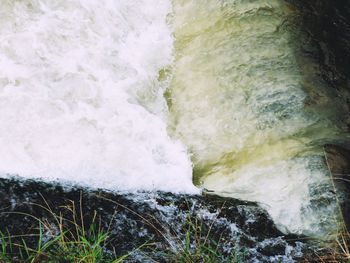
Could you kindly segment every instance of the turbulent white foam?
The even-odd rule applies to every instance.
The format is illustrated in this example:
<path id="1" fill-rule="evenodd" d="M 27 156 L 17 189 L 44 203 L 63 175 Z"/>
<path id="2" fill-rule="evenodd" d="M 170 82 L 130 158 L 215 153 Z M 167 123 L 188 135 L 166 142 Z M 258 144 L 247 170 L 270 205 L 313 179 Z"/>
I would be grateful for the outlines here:
<path id="1" fill-rule="evenodd" d="M 173 40 L 166 21 L 171 8 L 170 1 L 142 0 L 123 1 L 105 0 L 76 0 L 72 1 L 56 0 L 33 0 L 23 1 L 1 0 L 0 18 L 0 170 L 2 174 L 16 174 L 26 177 L 38 177 L 48 180 L 62 179 L 92 186 L 113 189 L 151 189 L 190 192 L 197 191 L 191 182 L 192 168 L 185 149 L 179 142 L 172 141 L 168 136 L 162 119 L 166 113 L 162 94 L 166 85 L 158 80 L 159 71 L 171 63 Z M 147 96 L 154 98 L 151 105 L 147 105 Z M 154 110 L 152 114 L 137 102 Z"/>
<path id="2" fill-rule="evenodd" d="M 333 231 L 333 225 L 327 225 L 335 222 L 329 218 L 330 211 L 329 207 L 321 208 L 312 207 L 312 194 L 310 190 L 310 185 L 315 185 L 317 180 L 319 184 L 326 183 L 324 171 L 320 169 L 310 169 L 310 164 L 307 159 L 301 158 L 292 160 L 282 160 L 277 162 L 272 165 L 261 167 L 253 163 L 245 166 L 231 174 L 231 177 L 210 177 L 205 181 L 204 186 L 213 189 L 217 189 L 221 195 L 234 197 L 246 200 L 259 202 L 261 206 L 267 210 L 279 229 L 287 233 L 289 232 L 308 235 L 325 234 L 327 230 Z M 329 189 L 324 189 L 326 195 Z"/>
<path id="3" fill-rule="evenodd" d="M 295 11 L 282 0 L 198 1 L 184 0 L 174 1 L 173 32 L 168 28 L 167 17 L 172 11 L 171 0 L 28 0 L 24 1 L 0 0 L 0 175 L 17 174 L 23 177 L 65 181 L 115 190 L 159 190 L 194 193 L 199 191 L 192 184 L 192 166 L 185 148 L 182 144 L 169 138 L 165 123 L 171 124 L 172 133 L 183 141 L 191 150 L 196 172 L 195 181 L 203 187 L 224 195 L 259 202 L 266 208 L 279 227 L 286 232 L 322 235 L 334 229 L 332 196 L 328 196 L 327 172 L 322 161 L 322 146 L 326 139 L 338 134 L 338 129 L 329 118 L 338 113 L 330 110 L 334 103 L 325 94 L 319 84 L 307 83 L 298 66 L 294 41 L 299 41 L 286 21 Z M 166 77 L 170 68 L 174 69 L 171 84 L 168 88 Z M 169 118 L 163 94 L 166 89 L 170 111 Z M 174 32 L 176 59 L 173 61 Z"/>

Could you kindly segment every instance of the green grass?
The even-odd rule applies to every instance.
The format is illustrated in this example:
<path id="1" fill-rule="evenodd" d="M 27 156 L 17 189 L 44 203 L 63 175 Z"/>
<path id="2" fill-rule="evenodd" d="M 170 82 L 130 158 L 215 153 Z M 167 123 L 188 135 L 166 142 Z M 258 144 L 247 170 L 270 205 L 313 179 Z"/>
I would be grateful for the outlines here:
<path id="1" fill-rule="evenodd" d="M 188 215 L 182 227 L 184 232 L 184 239 L 177 238 L 177 248 L 171 256 L 173 262 L 186 263 L 191 262 L 199 262 L 214 263 L 218 262 L 237 263 L 244 262 L 244 254 L 238 249 L 225 254 L 220 250 L 220 246 L 224 241 L 221 237 L 213 238 L 212 225 L 206 226 L 202 221 L 197 218 L 193 218 Z"/>
<path id="2" fill-rule="evenodd" d="M 96 213 L 88 229 L 85 229 L 82 214 L 78 215 L 73 201 L 71 204 L 65 207 L 71 214 L 70 218 L 64 218 L 62 214 L 58 215 L 51 210 L 47 203 L 47 207 L 39 205 L 42 209 L 49 211 L 55 222 L 55 226 L 31 215 L 23 213 L 14 213 L 20 215 L 32 217 L 38 222 L 38 226 L 36 234 L 26 235 L 12 235 L 7 231 L 6 233 L 0 232 L 1 251 L 0 256 L 0 262 L 28 262 L 32 263 L 41 262 L 61 262 L 108 263 L 118 263 L 127 258 L 130 254 L 119 257 L 117 257 L 106 250 L 105 248 L 109 241 L 109 232 L 101 229 L 96 221 Z M 36 244 L 28 245 L 28 238 L 35 239 Z"/>
<path id="3" fill-rule="evenodd" d="M 14 243 L 10 235 L 1 234 L 1 249 L 2 247 L 0 258 L 3 262 L 12 262 L 16 260 L 20 262 L 85 262 L 89 263 L 98 262 L 121 262 L 125 257 L 114 259 L 104 252 L 104 243 L 107 241 L 108 237 L 107 233 L 100 232 L 96 232 L 94 225 L 84 234 L 80 233 L 77 235 L 70 232 L 63 232 L 44 243 L 43 240 L 42 225 L 39 226 L 40 231 L 37 244 L 35 247 L 29 247 L 23 237 L 21 242 Z"/>
<path id="4" fill-rule="evenodd" d="M 160 235 L 164 241 L 160 247 L 150 243 L 146 243 L 122 256 L 118 256 L 111 252 L 111 247 L 118 247 L 119 244 L 114 244 L 110 237 L 109 227 L 103 229 L 96 213 L 92 216 L 92 221 L 87 228 L 83 217 L 82 200 L 80 200 L 80 207 L 76 207 L 72 200 L 56 215 L 44 198 L 45 205 L 34 204 L 52 215 L 50 221 L 41 219 L 29 214 L 17 212 L 4 212 L 32 218 L 38 223 L 37 228 L 28 235 L 14 235 L 8 232 L 0 232 L 0 262 L 25 262 L 32 263 L 47 262 L 58 263 L 62 262 L 107 263 L 118 263 L 129 259 L 130 255 L 137 251 L 146 255 L 160 255 L 167 262 L 193 263 L 200 262 L 210 263 L 219 262 L 239 263 L 244 262 L 243 254 L 236 251 L 225 255 L 219 249 L 222 241 L 221 237 L 214 236 L 212 232 L 212 225 L 208 226 L 189 212 L 186 219 L 182 225 L 180 232 L 171 230 L 172 226 L 163 226 L 159 224 L 154 225 L 150 220 L 122 205 L 118 204 L 138 216 L 140 220 L 152 227 Z M 158 262 L 149 257 L 151 261 Z"/>
<path id="5" fill-rule="evenodd" d="M 195 215 L 191 213 L 190 205 L 187 203 L 188 211 L 186 217 L 181 226 L 180 234 L 172 225 L 165 226 L 158 222 L 156 224 L 150 220 L 139 214 L 127 207 L 113 200 L 107 198 L 101 197 L 105 200 L 113 203 L 125 209 L 139 217 L 143 222 L 155 230 L 164 240 L 165 249 L 160 250 L 155 245 L 152 249 L 162 255 L 166 262 L 183 263 L 219 263 L 223 262 L 232 263 L 241 263 L 245 262 L 245 256 L 244 249 L 236 247 L 235 250 L 228 254 L 219 249 L 226 242 L 222 236 L 218 236 L 212 231 L 215 220 L 209 226 Z"/>
<path id="6" fill-rule="evenodd" d="M 150 262 L 158 262 L 161 257 L 161 262 L 192 263 L 214 263 L 218 262 L 237 263 L 246 262 L 244 248 L 237 247 L 230 251 L 223 251 L 226 242 L 230 242 L 213 230 L 214 220 L 209 224 L 191 213 L 189 209 L 179 229 L 171 229 L 175 226 L 165 226 L 155 222 L 123 205 L 111 200 L 104 198 L 128 210 L 138 216 L 141 221 L 153 228 L 162 238 L 163 242 L 161 246 L 156 244 L 146 243 L 135 249 L 128 252 L 124 255 L 120 256 L 112 252 L 111 247 L 117 247 L 121 244 L 113 244 L 110 231 L 111 221 L 108 227 L 102 228 L 95 211 L 90 224 L 85 224 L 82 209 L 82 200 L 80 200 L 80 207 L 76 208 L 73 200 L 62 208 L 67 212 L 63 217 L 61 209 L 58 215 L 52 211 L 47 202 L 45 206 L 36 205 L 53 215 L 49 223 L 48 219 L 43 220 L 26 213 L 15 212 L 13 213 L 34 219 L 37 223 L 37 227 L 31 235 L 13 235 L 8 231 L 0 232 L 0 262 L 38 263 L 43 262 L 58 263 L 62 262 L 93 263 L 118 263 L 130 259 L 131 255 L 137 251 L 149 257 Z M 325 253 L 321 252 L 316 262 L 337 262 L 350 263 L 349 241 L 350 235 L 343 223 L 343 230 L 339 232 L 336 240 L 337 246 Z M 158 259 L 152 259 L 153 255 L 159 255 Z M 231 243 L 226 247 L 233 247 Z M 306 258 L 304 262 L 309 262 Z"/>

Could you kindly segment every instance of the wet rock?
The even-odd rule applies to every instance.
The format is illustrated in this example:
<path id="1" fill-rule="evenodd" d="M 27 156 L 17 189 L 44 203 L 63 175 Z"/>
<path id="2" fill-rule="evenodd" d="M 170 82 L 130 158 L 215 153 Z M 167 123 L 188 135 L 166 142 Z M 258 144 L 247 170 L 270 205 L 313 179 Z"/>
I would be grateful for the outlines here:
<path id="1" fill-rule="evenodd" d="M 344 85 L 349 88 L 350 66 L 350 2 L 346 0 L 324 0 L 316 1 L 294 0 L 288 0 L 298 8 L 301 17 L 303 22 L 303 27 L 309 36 L 309 41 L 313 42 L 313 45 L 316 50 L 318 61 L 324 68 L 323 73 L 323 77 L 327 79 L 331 85 L 337 88 Z"/>
<path id="2" fill-rule="evenodd" d="M 345 221 L 349 230 L 350 228 L 350 151 L 347 149 L 340 146 L 334 145 L 326 145 L 325 148 L 327 163 L 328 166 L 332 175 L 333 180 L 336 192 L 337 192 L 338 199 L 340 203 Z"/>
<path id="3" fill-rule="evenodd" d="M 181 247 L 185 241 L 187 227 L 191 224 L 200 227 L 200 239 L 208 236 L 218 244 L 218 251 L 225 256 L 234 253 L 240 254 L 246 262 L 292 262 L 297 259 L 303 258 L 303 251 L 307 249 L 306 245 L 291 236 L 286 236 L 279 232 L 265 211 L 254 203 L 210 195 L 179 195 L 160 192 L 114 193 L 102 191 L 94 191 L 76 187 L 64 187 L 60 185 L 33 181 L 20 181 L 15 178 L 0 179 L 0 229 L 3 233 L 7 231 L 13 235 L 26 235 L 26 243 L 35 245 L 36 239 L 30 235 L 38 231 L 38 219 L 49 223 L 51 232 L 59 233 L 59 227 L 54 215 L 59 215 L 72 220 L 72 211 L 81 216 L 77 216 L 78 220 L 83 217 L 83 221 L 77 222 L 88 228 L 95 219 L 101 228 L 110 232 L 110 241 L 107 248 L 110 252 L 115 251 L 119 256 L 136 249 L 143 244 L 150 242 L 155 244 L 153 249 L 133 253 L 129 259 L 130 262 L 148 262 L 150 258 L 163 262 L 168 261 L 167 257 Z M 48 241 L 51 235 L 47 235 Z M 173 252 L 164 252 L 168 250 Z"/>
<path id="4" fill-rule="evenodd" d="M 350 96 L 350 2 L 346 0 L 322 0 L 318 1 L 298 0 L 286 0 L 292 4 L 297 11 L 296 13 L 300 22 L 303 34 L 300 48 L 303 56 L 314 61 L 316 70 L 316 77 L 320 87 L 325 85 L 332 87 L 342 102 L 338 105 L 333 105 L 334 108 L 338 107 L 342 107 L 344 112 L 343 116 L 339 116 L 339 122 L 346 122 L 349 128 Z M 310 75 L 310 69 L 306 68 L 306 63 L 301 62 L 301 69 Z M 323 99 L 318 96 L 318 100 Z"/>
<path id="5" fill-rule="evenodd" d="M 344 134 L 349 132 L 350 122 L 350 1 L 346 0 L 321 0 L 317 1 L 299 0 L 286 0 L 292 4 L 295 9 L 302 31 L 302 39 L 300 48 L 301 56 L 307 59 L 308 63 L 301 63 L 301 69 L 309 76 L 314 76 L 313 78 L 306 81 L 307 84 L 311 82 L 320 90 L 324 87 L 332 87 L 332 92 L 331 96 L 337 97 L 336 103 L 327 106 L 339 110 L 334 123 Z M 338 198 L 340 202 L 344 218 L 349 229 L 350 226 L 350 150 L 349 140 L 345 139 L 339 139 L 333 140 L 329 138 L 332 144 L 325 145 L 325 151 L 327 159 L 327 163 L 332 174 Z M 322 96 L 322 91 L 318 94 L 309 94 L 309 101 L 305 104 L 312 103 L 317 103 L 321 104 L 326 96 Z M 312 67 L 308 67 L 311 61 L 315 62 Z"/>

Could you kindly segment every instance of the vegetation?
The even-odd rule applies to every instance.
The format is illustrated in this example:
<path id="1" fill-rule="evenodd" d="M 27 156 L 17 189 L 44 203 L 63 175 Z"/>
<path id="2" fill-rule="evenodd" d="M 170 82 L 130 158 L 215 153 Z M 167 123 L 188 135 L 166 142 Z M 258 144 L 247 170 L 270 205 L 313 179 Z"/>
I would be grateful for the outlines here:
<path id="1" fill-rule="evenodd" d="M 350 263 L 350 252 L 349 248 L 350 242 L 349 244 L 350 238 L 350 234 L 345 225 L 344 223 L 343 226 L 342 230 L 338 236 L 336 240 L 338 247 L 338 248 L 335 252 L 335 258 L 339 259 L 344 262 Z"/>
<path id="2" fill-rule="evenodd" d="M 323 148 L 326 165 L 328 169 L 331 180 L 332 187 L 335 194 L 336 201 L 338 210 L 338 215 L 334 215 L 337 217 L 338 227 L 337 226 L 338 231 L 332 239 L 335 240 L 334 246 L 328 249 L 327 253 L 322 253 L 322 255 L 318 256 L 318 262 L 332 262 L 337 263 L 341 262 L 346 263 L 350 263 L 350 233 L 347 228 L 343 214 L 341 202 L 339 199 L 336 185 L 334 181 L 338 179 L 334 176 L 333 172 L 329 163 L 328 156 L 326 152 L 325 148 Z"/>
<path id="3" fill-rule="evenodd" d="M 114 244 L 110 237 L 109 229 L 103 229 L 99 221 L 96 212 L 91 223 L 86 229 L 81 206 L 77 208 L 72 200 L 68 205 L 64 207 L 69 213 L 69 217 L 54 213 L 46 202 L 46 206 L 36 205 L 50 213 L 54 222 L 37 218 L 30 214 L 15 212 L 24 217 L 30 217 L 39 223 L 34 235 L 12 235 L 8 232 L 0 232 L 0 262 L 18 262 L 22 263 L 59 262 L 114 263 L 122 262 L 130 257 L 134 252 L 152 251 L 157 253 L 168 262 L 181 262 L 185 263 L 196 262 L 205 262 L 209 263 L 220 262 L 225 262 L 236 263 L 243 262 L 244 255 L 234 251 L 225 254 L 218 250 L 221 238 L 213 238 L 210 227 L 205 226 L 201 221 L 188 215 L 181 229 L 181 237 L 175 234 L 175 231 L 167 231 L 161 226 L 153 226 L 158 232 L 162 234 L 166 244 L 162 250 L 154 244 L 146 243 L 127 254 L 119 257 L 111 248 Z M 141 219 L 150 224 L 152 223 L 147 219 L 139 215 Z"/>
<path id="4" fill-rule="evenodd" d="M 104 198 L 104 199 L 119 205 L 133 213 L 150 226 L 160 235 L 162 236 L 166 244 L 164 249 L 160 250 L 158 246 L 153 246 L 152 249 L 162 255 L 162 256 L 167 262 L 182 263 L 217 263 L 215 262 L 239 263 L 244 262 L 244 253 L 238 250 L 238 248 L 228 253 L 220 250 L 220 245 L 226 242 L 222 236 L 216 236 L 212 230 L 213 225 L 215 221 L 209 226 L 195 216 L 188 212 L 181 227 L 180 234 L 172 226 L 156 225 L 148 219 L 124 206 L 110 199 Z M 164 255 L 164 250 L 168 251 Z"/>
<path id="5" fill-rule="evenodd" d="M 326 248 L 326 251 L 320 251 L 323 252 L 319 255 L 317 255 L 317 262 L 326 263 L 350 263 L 350 252 L 349 248 L 350 234 L 345 225 L 345 224 L 342 223 L 341 229 L 337 235 L 335 244 L 331 247 L 330 248 Z M 307 259 L 305 262 L 309 262 Z"/>
<path id="6" fill-rule="evenodd" d="M 1 233 L 1 245 L 0 262 L 28 262 L 32 263 L 41 262 L 82 262 L 86 263 L 109 262 L 117 263 L 122 261 L 130 255 L 116 257 L 104 248 L 108 242 L 109 234 L 98 227 L 95 221 L 95 217 L 89 228 L 85 230 L 83 218 L 78 218 L 75 207 L 73 202 L 65 208 L 70 211 L 72 216 L 69 220 L 61 215 L 57 215 L 48 207 L 42 207 L 42 209 L 49 210 L 56 222 L 55 226 L 36 217 L 38 224 L 37 235 L 23 236 L 12 236 L 9 232 L 5 233 Z M 27 244 L 26 238 L 36 239 L 35 246 Z M 33 217 L 32 215 L 24 214 L 22 215 Z"/>
<path id="7" fill-rule="evenodd" d="M 208 225 L 189 212 L 183 222 L 181 229 L 176 230 L 169 226 L 156 225 L 148 219 L 124 206 L 141 220 L 155 229 L 165 242 L 160 246 L 153 243 L 145 243 L 137 248 L 121 256 L 112 248 L 121 244 L 113 244 L 109 227 L 102 227 L 99 216 L 95 213 L 92 217 L 92 222 L 86 225 L 82 211 L 82 201 L 80 201 L 80 207 L 76 207 L 72 200 L 63 208 L 69 213 L 54 213 L 46 201 L 46 206 L 36 205 L 50 213 L 53 220 L 37 218 L 29 214 L 15 212 L 25 217 L 30 217 L 39 223 L 34 235 L 14 235 L 7 231 L 0 233 L 0 262 L 17 262 L 24 263 L 55 262 L 117 263 L 130 259 L 132 263 L 132 255 L 137 252 L 146 254 L 151 251 L 150 255 L 160 254 L 160 258 L 168 262 L 191 263 L 201 262 L 208 263 L 224 262 L 231 263 L 246 262 L 244 250 L 237 248 L 230 251 L 222 251 L 224 242 L 231 242 L 213 231 L 213 225 Z M 344 224 L 337 238 L 337 246 L 326 251 L 320 251 L 320 255 L 316 255 L 316 262 L 339 262 L 350 263 L 349 241 L 350 236 Z M 148 258 L 157 263 L 159 259 Z M 306 258 L 304 262 L 309 262 Z M 105 199 L 113 202 L 113 200 Z M 231 243 L 228 247 L 232 247 Z"/>
<path id="8" fill-rule="evenodd" d="M 178 238 L 177 247 L 173 254 L 173 258 L 174 262 L 184 263 L 191 262 L 209 262 L 207 263 L 222 262 L 233 263 L 244 262 L 244 253 L 239 252 L 238 249 L 229 253 L 225 253 L 219 250 L 219 246 L 220 242 L 224 242 L 221 237 L 217 238 L 212 238 L 211 233 L 211 225 L 208 229 L 201 221 L 196 218 L 192 219 L 189 215 L 183 226 L 185 240 Z"/>
<path id="9" fill-rule="evenodd" d="M 10 235 L 6 236 L 2 234 L 1 241 L 1 253 L 0 257 L 3 262 L 11 262 L 15 261 L 22 262 L 97 262 L 121 262 L 123 258 L 112 260 L 111 255 L 105 254 L 103 246 L 104 242 L 106 242 L 108 235 L 102 232 L 100 233 L 96 232 L 95 227 L 92 225 L 90 230 L 85 233 L 85 235 L 79 234 L 75 236 L 71 233 L 67 232 L 62 232 L 56 237 L 47 242 L 43 243 L 43 236 L 39 233 L 37 246 L 34 248 L 29 247 L 23 238 L 21 243 L 14 243 Z M 42 227 L 40 225 L 40 230 L 42 234 Z"/>

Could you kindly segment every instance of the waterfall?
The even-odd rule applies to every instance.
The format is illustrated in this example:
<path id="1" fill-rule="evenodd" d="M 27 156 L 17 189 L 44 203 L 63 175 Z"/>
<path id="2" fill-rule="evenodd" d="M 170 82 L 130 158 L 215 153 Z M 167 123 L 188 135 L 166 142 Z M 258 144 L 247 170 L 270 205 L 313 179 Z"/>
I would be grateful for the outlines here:
<path id="1" fill-rule="evenodd" d="M 338 120 L 342 110 L 335 92 L 329 89 L 317 74 L 317 65 L 309 59 L 300 56 L 298 49 L 304 39 L 296 20 L 296 11 L 284 1 L 277 0 L 261 1 L 197 1 L 183 0 L 175 1 L 173 25 L 175 40 L 176 59 L 173 68 L 173 78 L 166 95 L 171 114 L 169 132 L 184 142 L 191 152 L 194 165 L 194 182 L 201 187 L 222 195 L 258 202 L 265 207 L 279 227 L 286 232 L 305 234 L 322 234 L 334 231 L 337 219 L 336 206 L 329 179 L 329 172 L 324 161 L 323 144 L 338 137 L 342 130 L 342 123 Z M 308 71 L 301 70 L 301 63 Z"/>
<path id="2" fill-rule="evenodd" d="M 15 175 L 26 178 L 75 183 L 89 187 L 123 191 L 156 190 L 185 193 L 199 193 L 202 189 L 221 195 L 257 202 L 268 211 L 278 227 L 284 232 L 311 235 L 323 235 L 336 230 L 337 210 L 329 179 L 329 172 L 325 163 L 323 145 L 341 138 L 344 127 L 342 102 L 320 77 L 317 63 L 300 53 L 300 43 L 307 41 L 301 32 L 296 9 L 282 0 L 132 0 L 128 1 L 98 0 L 47 1 L 41 0 L 0 0 L 0 172 L 2 176 Z"/>
<path id="3" fill-rule="evenodd" d="M 123 1 L 102 0 L 48 1 L 22 1 L 2 0 L 0 11 L 0 124 L 0 173 L 5 174 L 17 174 L 21 176 L 49 180 L 71 181 L 88 186 L 127 190 L 159 190 L 181 192 L 199 192 L 192 184 L 192 166 L 184 146 L 179 142 L 170 139 L 166 130 L 166 104 L 162 94 L 167 85 L 165 81 L 158 80 L 161 69 L 168 67 L 173 61 L 173 38 L 165 18 L 171 11 L 171 3 L 167 1 L 145 0 Z"/>

